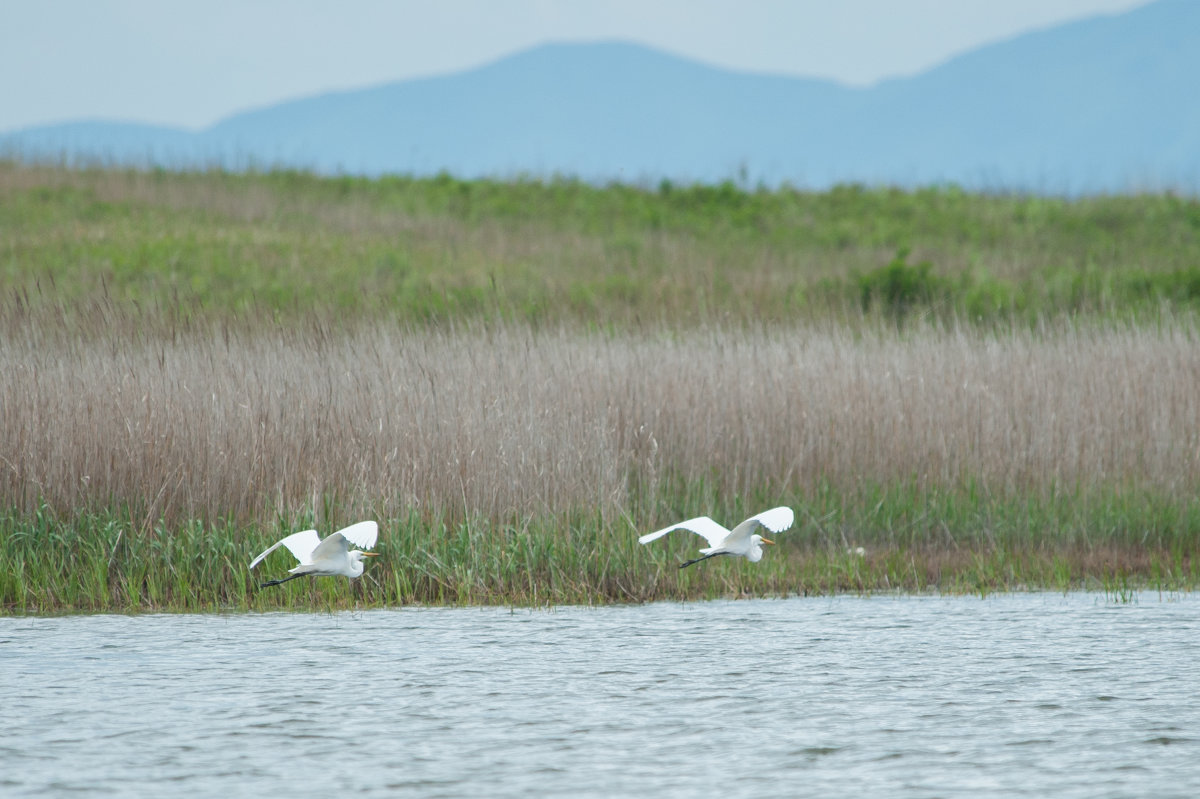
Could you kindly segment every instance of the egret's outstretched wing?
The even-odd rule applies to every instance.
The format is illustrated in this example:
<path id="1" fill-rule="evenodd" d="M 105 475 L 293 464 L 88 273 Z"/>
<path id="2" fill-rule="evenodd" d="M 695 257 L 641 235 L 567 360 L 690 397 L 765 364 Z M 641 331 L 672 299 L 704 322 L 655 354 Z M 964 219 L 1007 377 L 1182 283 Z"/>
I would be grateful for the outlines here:
<path id="1" fill-rule="evenodd" d="M 320 542 L 312 554 L 312 563 L 331 557 L 342 557 L 349 551 L 351 544 L 367 549 L 372 548 L 377 540 L 377 523 L 373 521 L 364 521 L 348 527 L 333 533 Z"/>
<path id="2" fill-rule="evenodd" d="M 761 527 L 773 533 L 779 533 L 785 531 L 791 527 L 794 521 L 794 513 L 789 507 L 781 506 L 763 512 L 747 519 L 736 526 L 725 543 L 730 546 L 734 546 L 747 539 Z"/>
<path id="3" fill-rule="evenodd" d="M 780 506 L 760 513 L 750 518 L 774 533 L 781 533 L 791 528 L 794 522 L 794 512 L 790 507 Z"/>
<path id="4" fill-rule="evenodd" d="M 363 521 L 339 530 L 336 534 L 340 534 L 351 543 L 364 550 L 372 549 L 376 544 L 378 536 L 378 524 L 374 521 Z"/>
<path id="5" fill-rule="evenodd" d="M 248 567 L 252 569 L 273 551 L 281 546 L 286 547 L 296 558 L 301 564 L 310 563 L 313 553 L 320 543 L 318 533 L 314 530 L 305 530 L 293 534 L 279 541 L 257 556 Z"/>
<path id="6" fill-rule="evenodd" d="M 638 539 L 640 543 L 646 544 L 659 538 L 676 529 L 684 529 L 697 534 L 705 538 L 711 547 L 717 546 L 729 535 L 730 531 L 707 516 L 694 518 L 642 536 Z"/>
<path id="7" fill-rule="evenodd" d="M 340 532 L 334 532 L 321 541 L 312 554 L 312 563 L 318 563 L 329 558 L 341 558 L 349 551 L 350 543 Z"/>

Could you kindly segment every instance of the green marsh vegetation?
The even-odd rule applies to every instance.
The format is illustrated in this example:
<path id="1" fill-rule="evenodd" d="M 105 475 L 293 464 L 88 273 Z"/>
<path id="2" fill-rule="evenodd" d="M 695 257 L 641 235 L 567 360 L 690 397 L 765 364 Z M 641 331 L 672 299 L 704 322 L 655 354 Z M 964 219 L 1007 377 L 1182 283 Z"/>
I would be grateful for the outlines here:
<path id="1" fill-rule="evenodd" d="M 820 319 L 856 322 L 863 313 L 1025 323 L 1073 314 L 1147 318 L 1167 307 L 1194 311 L 1200 304 L 1200 205 L 1194 199 L 1165 195 L 1102 197 L 1070 202 L 1054 198 L 969 194 L 950 187 L 905 191 L 844 186 L 825 192 L 744 190 L 730 183 L 717 186 L 596 187 L 574 181 L 506 182 L 395 178 L 323 178 L 292 172 L 257 174 L 140 172 L 23 167 L 0 161 L 0 283 L 7 291 L 26 290 L 35 305 L 45 302 L 35 289 L 52 292 L 52 303 L 86 307 L 100 296 L 173 315 L 271 315 L 296 322 L 318 315 L 380 317 L 410 323 L 442 323 L 478 319 L 631 328 Z"/>
<path id="2" fill-rule="evenodd" d="M 410 603 L 574 603 L 841 591 L 1193 588 L 1200 521 L 1200 203 L 1163 195 L 1078 200 L 844 187 L 821 193 L 712 187 L 596 187 L 570 182 L 320 178 L 296 173 L 249 175 L 70 170 L 0 164 L 0 604 L 7 611 L 325 607 Z M 301 526 L 327 531 L 368 515 L 381 521 L 380 553 L 361 582 L 300 580 L 261 593 L 244 565 L 270 542 Z M 685 532 L 642 548 L 636 534 L 703 512 L 728 524 L 777 503 L 797 509 L 797 525 L 761 563 L 712 562 L 680 572 L 674 565 L 697 546 Z M 263 565 L 271 575 L 291 565 L 282 553 Z"/>

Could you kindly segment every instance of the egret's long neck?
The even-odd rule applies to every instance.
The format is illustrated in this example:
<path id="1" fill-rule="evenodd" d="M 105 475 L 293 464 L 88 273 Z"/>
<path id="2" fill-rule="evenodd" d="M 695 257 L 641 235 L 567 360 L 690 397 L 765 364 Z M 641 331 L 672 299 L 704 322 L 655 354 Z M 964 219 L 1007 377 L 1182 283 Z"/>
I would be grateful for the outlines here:
<path id="1" fill-rule="evenodd" d="M 356 578 L 360 577 L 364 571 L 363 553 L 360 551 L 355 550 L 350 553 L 351 562 L 350 567 L 352 572 L 351 577 Z"/>

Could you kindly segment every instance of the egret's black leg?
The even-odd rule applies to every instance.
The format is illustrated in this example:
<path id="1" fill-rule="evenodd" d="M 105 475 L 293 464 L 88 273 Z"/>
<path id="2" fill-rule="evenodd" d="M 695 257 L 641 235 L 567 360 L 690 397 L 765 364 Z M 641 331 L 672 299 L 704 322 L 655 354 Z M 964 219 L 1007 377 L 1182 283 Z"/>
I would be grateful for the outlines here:
<path id="1" fill-rule="evenodd" d="M 288 582 L 288 581 L 302 577 L 307 576 L 305 573 L 297 573 L 285 578 L 277 580 L 268 581 L 261 584 L 259 588 L 277 585 Z"/>
<path id="2" fill-rule="evenodd" d="M 694 564 L 710 558 L 725 555 L 730 555 L 733 553 L 723 552 L 716 552 L 705 555 L 699 558 L 693 559 L 680 564 L 679 568 L 682 569 Z"/>

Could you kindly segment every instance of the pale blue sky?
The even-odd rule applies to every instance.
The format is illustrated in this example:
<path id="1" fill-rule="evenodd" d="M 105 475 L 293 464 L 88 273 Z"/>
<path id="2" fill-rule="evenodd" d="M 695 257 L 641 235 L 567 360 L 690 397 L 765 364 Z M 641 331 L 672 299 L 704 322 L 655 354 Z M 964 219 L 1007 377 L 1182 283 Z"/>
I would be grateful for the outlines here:
<path id="1" fill-rule="evenodd" d="M 967 50 L 1020 33 L 1102 13 L 1118 13 L 1146 4 L 1147 0 L 725 0 L 267 0 L 0 0 L 0 131 L 79 118 L 103 118 L 201 129 L 234 112 L 298 97 L 462 70 L 547 41 L 618 39 L 635 41 L 716 65 L 740 70 L 832 79 L 864 86 L 885 78 L 917 73 Z"/>

